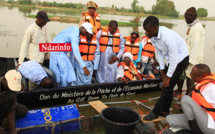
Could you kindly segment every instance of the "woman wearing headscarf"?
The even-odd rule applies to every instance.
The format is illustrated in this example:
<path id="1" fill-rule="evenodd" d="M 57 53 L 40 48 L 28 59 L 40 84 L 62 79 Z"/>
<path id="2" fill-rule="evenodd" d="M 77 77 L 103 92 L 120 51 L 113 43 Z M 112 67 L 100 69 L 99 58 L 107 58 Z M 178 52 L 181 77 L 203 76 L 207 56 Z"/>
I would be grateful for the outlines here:
<path id="1" fill-rule="evenodd" d="M 133 62 L 131 62 L 133 59 L 133 55 L 129 52 L 127 52 L 123 54 L 122 59 L 123 57 L 123 62 L 120 62 L 117 69 L 117 80 L 120 82 L 126 82 L 124 83 L 128 84 L 128 81 L 138 80 L 142 80 L 142 78 L 146 78 L 147 79 L 152 77 L 145 75 L 139 72 L 141 71 L 137 70 Z"/>

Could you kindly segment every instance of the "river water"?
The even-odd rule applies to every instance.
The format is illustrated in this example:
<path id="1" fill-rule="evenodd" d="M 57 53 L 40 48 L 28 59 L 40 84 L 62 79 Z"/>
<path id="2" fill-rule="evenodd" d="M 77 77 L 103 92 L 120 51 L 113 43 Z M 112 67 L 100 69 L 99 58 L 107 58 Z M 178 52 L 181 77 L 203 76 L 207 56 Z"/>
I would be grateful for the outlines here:
<path id="1" fill-rule="evenodd" d="M 39 11 L 36 9 L 32 9 L 28 8 L 18 7 L 0 6 L 1 17 L 0 26 L 0 57 L 18 57 L 21 43 L 25 32 L 26 28 L 36 20 L 36 19 L 25 17 L 30 14 L 35 14 Z M 214 31 L 215 21 L 202 21 L 202 23 L 205 27 L 206 34 L 205 43 L 204 53 L 205 53 L 204 59 L 204 63 L 209 65 L 212 71 L 215 72 L 215 61 L 211 58 L 215 57 L 215 44 Z M 168 23 L 169 28 L 170 28 L 177 32 L 180 36 L 185 37 L 186 30 L 187 28 L 186 24 L 184 20 L 166 19 L 160 19 L 160 22 L 164 23 Z M 155 91 L 157 92 L 152 92 L 141 94 L 129 96 L 106 99 L 102 100 L 103 102 L 112 101 L 118 101 L 135 100 L 133 99 L 141 100 L 145 100 L 150 98 L 156 97 L 160 95 L 160 91 Z M 73 25 L 78 26 L 78 24 L 70 23 L 52 22 L 47 23 L 48 34 L 51 40 L 55 34 L 56 35 L 66 28 Z M 100 14 L 101 18 L 107 20 L 114 20 L 128 22 L 134 19 L 135 17 L 127 16 Z M 81 114 L 85 116 L 99 114 L 95 110 L 90 107 L 85 108 L 80 108 Z M 79 17 L 81 12 L 68 13 L 56 12 L 46 12 L 50 15 L 61 15 L 68 16 Z M 127 36 L 133 31 L 133 27 L 119 27 L 120 31 L 123 36 Z M 134 104 L 123 104 L 122 106 L 127 106 L 131 107 L 137 111 L 143 111 L 143 109 L 138 106 Z M 160 130 L 167 125 L 164 123 L 166 125 L 159 125 L 155 123 L 149 123 L 150 126 L 158 130 Z M 141 26 L 137 27 L 142 37 L 144 35 L 144 31 L 142 27 L 142 23 L 145 18 L 140 19 Z M 148 107 L 153 107 L 156 100 L 151 102 L 145 103 Z M 95 128 L 101 130 L 96 133 L 104 133 L 104 128 Z M 178 112 L 174 106 L 171 113 L 176 113 Z M 173 101 L 173 106 L 178 102 Z M 92 130 L 90 133 L 94 133 Z M 112 104 L 108 106 L 113 106 Z"/>

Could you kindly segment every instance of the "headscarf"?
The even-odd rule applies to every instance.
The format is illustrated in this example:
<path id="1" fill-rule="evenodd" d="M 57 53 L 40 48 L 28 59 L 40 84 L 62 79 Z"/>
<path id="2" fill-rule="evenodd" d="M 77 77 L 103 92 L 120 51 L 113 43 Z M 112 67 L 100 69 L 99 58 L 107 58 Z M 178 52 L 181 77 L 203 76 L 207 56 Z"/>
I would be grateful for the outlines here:
<path id="1" fill-rule="evenodd" d="M 129 57 L 132 62 L 133 58 L 133 55 L 129 52 L 125 52 L 122 57 L 124 61 L 125 56 L 126 57 Z"/>
<path id="2" fill-rule="evenodd" d="M 187 9 L 185 13 L 185 15 L 197 15 L 196 8 L 195 7 L 191 7 Z"/>

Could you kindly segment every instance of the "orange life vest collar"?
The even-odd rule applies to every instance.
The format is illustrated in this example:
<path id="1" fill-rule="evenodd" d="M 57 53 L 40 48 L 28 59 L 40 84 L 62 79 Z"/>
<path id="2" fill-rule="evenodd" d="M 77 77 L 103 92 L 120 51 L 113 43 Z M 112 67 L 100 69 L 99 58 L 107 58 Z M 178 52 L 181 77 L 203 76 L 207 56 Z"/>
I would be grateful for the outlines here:
<path id="1" fill-rule="evenodd" d="M 154 56 L 155 52 L 155 48 L 152 44 L 151 40 L 146 36 L 145 36 L 141 39 L 146 38 L 147 38 L 147 42 L 145 46 L 143 47 L 142 51 L 142 55 L 147 56 L 152 58 Z"/>
<path id="2" fill-rule="evenodd" d="M 112 47 L 113 49 L 113 53 L 115 53 L 119 52 L 120 39 L 120 35 L 119 30 L 118 28 L 117 30 L 113 36 L 109 36 L 108 33 L 108 27 L 104 27 L 103 26 L 102 31 L 99 43 L 100 45 L 100 50 L 101 52 L 105 52 L 106 48 L 108 47 Z M 113 44 L 108 44 L 109 38 L 112 38 L 113 40 Z"/>
<path id="3" fill-rule="evenodd" d="M 197 83 L 194 90 L 193 89 L 192 98 L 202 107 L 203 107 L 204 110 L 210 114 L 213 118 L 215 121 L 215 109 L 211 104 L 207 102 L 201 93 L 201 92 L 205 90 L 205 88 L 206 84 L 210 83 L 214 83 L 215 85 L 215 74 L 211 74 L 211 75 L 204 78 L 203 78 L 201 82 Z"/>
<path id="4" fill-rule="evenodd" d="M 92 61 L 94 58 L 94 54 L 97 47 L 97 41 L 95 35 L 92 37 L 90 44 L 88 43 L 87 38 L 85 35 L 84 38 L 81 34 L 80 37 L 79 50 L 83 60 L 88 61 Z"/>

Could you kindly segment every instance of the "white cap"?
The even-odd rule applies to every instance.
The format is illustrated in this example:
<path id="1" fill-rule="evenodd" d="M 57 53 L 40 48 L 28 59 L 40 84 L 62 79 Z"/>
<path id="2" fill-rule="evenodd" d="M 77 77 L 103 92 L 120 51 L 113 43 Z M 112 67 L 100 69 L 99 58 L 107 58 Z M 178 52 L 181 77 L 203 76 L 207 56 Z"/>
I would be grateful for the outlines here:
<path id="1" fill-rule="evenodd" d="M 129 57 L 132 62 L 133 60 L 133 55 L 129 52 L 125 52 L 122 57 L 123 61 L 125 57 Z"/>
<path id="2" fill-rule="evenodd" d="M 85 28 L 89 34 L 93 34 L 92 29 L 92 25 L 91 24 L 86 22 L 87 23 L 83 23 L 81 26 Z"/>
<path id="3" fill-rule="evenodd" d="M 19 71 L 18 71 L 14 69 L 9 71 L 5 74 L 5 77 L 7 81 L 9 89 L 13 91 L 20 91 L 21 89 L 21 84 L 22 76 Z"/>

